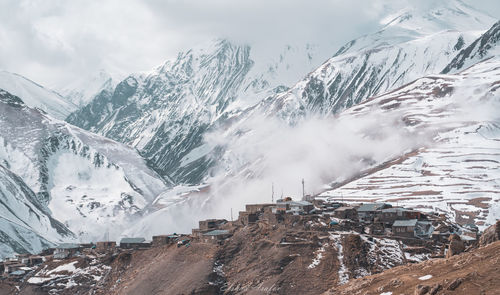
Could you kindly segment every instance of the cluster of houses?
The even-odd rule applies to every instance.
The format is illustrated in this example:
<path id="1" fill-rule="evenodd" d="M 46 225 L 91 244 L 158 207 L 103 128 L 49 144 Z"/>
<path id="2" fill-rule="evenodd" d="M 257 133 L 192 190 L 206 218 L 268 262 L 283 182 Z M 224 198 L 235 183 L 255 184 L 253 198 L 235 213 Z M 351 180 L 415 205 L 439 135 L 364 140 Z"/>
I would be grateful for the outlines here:
<path id="1" fill-rule="evenodd" d="M 400 238 L 423 239 L 432 239 L 436 241 L 445 242 L 451 234 L 456 233 L 456 229 L 445 222 L 438 216 L 400 207 L 394 207 L 386 203 L 370 203 L 351 205 L 339 202 L 310 198 L 300 201 L 294 201 L 290 198 L 279 199 L 276 203 L 252 204 L 247 204 L 244 211 L 240 211 L 238 219 L 230 222 L 224 219 L 211 219 L 199 221 L 199 228 L 193 229 L 191 235 L 181 235 L 177 234 L 153 236 L 150 243 L 141 237 L 122 238 L 118 246 L 115 241 L 104 241 L 86 244 L 64 243 L 54 248 L 44 250 L 40 255 L 20 254 L 13 258 L 6 260 L 0 264 L 0 272 L 5 276 L 11 277 L 22 276 L 33 267 L 48 259 L 65 259 L 81 255 L 98 253 L 102 254 L 128 250 L 138 250 L 172 244 L 189 247 L 191 241 L 220 244 L 231 235 L 235 227 L 249 225 L 262 220 L 272 225 L 287 224 L 293 224 L 301 220 L 313 220 L 318 217 L 329 220 L 331 224 L 325 224 L 328 230 L 346 230 L 355 229 L 370 235 L 387 235 Z M 478 230 L 474 225 L 466 226 L 461 237 L 467 241 L 473 241 L 477 239 Z"/>
<path id="2" fill-rule="evenodd" d="M 2 276 L 17 277 L 21 277 L 34 266 L 43 263 L 44 259 L 41 255 L 21 254 L 16 254 L 14 258 L 9 258 L 2 262 L 0 262 L 0 273 Z"/>
<path id="3" fill-rule="evenodd" d="M 177 243 L 180 245 L 186 245 L 186 239 L 182 239 L 186 235 L 180 235 L 175 234 L 171 235 L 152 236 L 152 242 L 147 242 L 143 237 L 121 238 L 119 245 L 114 241 L 103 241 L 95 243 L 62 243 L 53 248 L 46 249 L 38 255 L 24 254 L 16 254 L 14 258 L 8 258 L 0 263 L 0 276 L 15 279 L 23 277 L 28 272 L 38 265 L 48 260 L 56 259 L 61 260 L 81 256 L 93 254 L 98 254 L 113 253 L 122 250 L 132 250 L 146 249 L 163 245 Z"/>

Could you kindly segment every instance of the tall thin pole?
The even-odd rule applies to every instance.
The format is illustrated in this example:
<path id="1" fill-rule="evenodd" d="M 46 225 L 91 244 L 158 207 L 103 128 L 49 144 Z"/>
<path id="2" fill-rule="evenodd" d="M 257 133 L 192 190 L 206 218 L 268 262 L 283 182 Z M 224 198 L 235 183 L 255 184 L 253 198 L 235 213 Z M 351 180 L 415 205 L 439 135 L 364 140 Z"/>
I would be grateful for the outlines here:
<path id="1" fill-rule="evenodd" d="M 272 183 L 272 203 L 274 203 L 274 183 Z"/>
<path id="2" fill-rule="evenodd" d="M 303 178 L 302 180 L 302 192 L 303 198 L 302 198 L 304 201 L 305 197 L 305 182 Z"/>
<path id="3" fill-rule="evenodd" d="M 231 222 L 233 222 L 233 211 L 231 207 Z"/>

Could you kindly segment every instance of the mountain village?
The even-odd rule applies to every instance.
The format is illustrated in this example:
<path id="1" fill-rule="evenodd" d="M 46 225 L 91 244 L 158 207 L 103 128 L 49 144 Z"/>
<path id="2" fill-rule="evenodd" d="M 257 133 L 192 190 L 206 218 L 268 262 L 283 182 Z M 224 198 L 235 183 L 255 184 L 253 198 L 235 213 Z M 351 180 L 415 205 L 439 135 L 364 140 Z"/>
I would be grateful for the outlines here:
<path id="1" fill-rule="evenodd" d="M 305 245 L 315 242 L 325 233 L 357 233 L 368 237 L 394 240 L 409 253 L 420 254 L 424 259 L 451 256 L 476 245 L 480 235 L 475 225 L 466 225 L 462 226 L 447 221 L 446 216 L 396 206 L 386 203 L 372 203 L 348 204 L 334 198 L 322 199 L 306 196 L 300 201 L 295 201 L 289 197 L 277 200 L 275 203 L 247 204 L 245 210 L 239 212 L 238 220 L 230 221 L 223 219 L 211 219 L 199 221 L 199 228 L 193 229 L 191 234 L 172 233 L 154 236 L 149 241 L 144 237 L 126 237 L 118 241 L 98 241 L 90 243 L 63 243 L 55 247 L 47 249 L 40 253 L 23 253 L 7 259 L 0 264 L 1 280 L 24 284 L 43 285 L 60 279 L 61 275 L 56 275 L 58 267 L 51 271 L 46 271 L 47 265 L 55 263 L 60 266 L 77 258 L 81 258 L 93 260 L 97 257 L 112 256 L 159 247 L 189 247 L 198 243 L 207 243 L 221 246 L 237 229 L 258 224 L 264 224 L 273 228 L 281 228 L 290 230 L 299 229 L 308 233 L 309 239 L 287 236 L 281 239 L 280 246 Z M 409 256 L 406 262 L 419 262 L 420 260 L 412 261 Z M 58 270 L 65 272 L 69 270 L 63 267 Z"/>
<path id="2" fill-rule="evenodd" d="M 0 40 L 21 56 L 36 49 L 47 61 L 36 61 L 38 54 L 23 57 L 38 66 L 19 67 L 13 55 L 9 68 L 0 63 L 0 295 L 83 294 L 101 295 L 146 294 L 211 294 L 436 295 L 500 295 L 500 118 L 498 110 L 500 103 L 500 21 L 471 0 L 432 1 L 432 6 L 418 0 L 400 5 L 375 5 L 370 21 L 351 32 L 349 18 L 323 17 L 301 10 L 298 18 L 286 12 L 289 4 L 278 3 L 279 13 L 268 13 L 273 22 L 284 15 L 283 30 L 302 35 L 309 15 L 323 27 L 309 35 L 321 37 L 321 44 L 270 37 L 262 45 L 217 33 L 213 41 L 197 44 L 167 56 L 123 58 L 120 52 L 162 45 L 161 41 L 137 25 L 141 11 L 118 2 L 130 12 L 104 11 L 94 19 L 71 17 L 73 23 L 108 21 L 94 27 L 104 32 L 116 26 L 120 33 L 101 37 L 114 48 L 108 53 L 91 37 L 94 26 L 84 26 L 83 42 L 62 42 L 62 36 L 81 36 L 58 24 L 55 15 L 81 9 L 41 9 L 45 17 L 28 21 L 33 26 L 28 37 L 9 40 L 10 30 L 22 35 L 19 19 L 0 27 Z M 106 65 L 95 79 L 78 71 L 62 72 L 64 64 L 74 59 L 90 71 L 101 61 Z M 158 7 L 138 24 L 162 15 L 153 26 L 163 36 L 163 25 L 171 23 Z M 30 18 L 39 7 L 23 3 L 12 15 Z M 56 70 L 71 83 L 46 87 Z M 21 40 L 41 37 L 50 49 L 38 50 L 36 38 L 23 50 Z M 96 56 L 86 62 L 79 46 Z M 142 63 L 148 63 L 129 69 L 113 64 Z M 112 37 L 126 37 L 127 43 L 115 45 Z M 309 192 L 305 191 L 304 178 L 313 180 Z M 275 183 L 282 187 L 281 196 L 275 198 Z M 272 5 L 256 9 L 258 18 Z M 257 27 L 272 32 L 265 21 Z M 298 192 L 297 179 L 302 178 L 302 192 Z M 143 39 L 128 38 L 138 31 Z M 171 48 L 154 49 L 165 55 Z M 185 33 L 199 27 L 187 25 Z M 54 47 L 70 52 L 67 57 Z M 115 16 L 124 18 L 113 25 Z M 100 12 L 101 2 L 92 12 Z M 272 182 L 272 194 L 266 194 Z"/>

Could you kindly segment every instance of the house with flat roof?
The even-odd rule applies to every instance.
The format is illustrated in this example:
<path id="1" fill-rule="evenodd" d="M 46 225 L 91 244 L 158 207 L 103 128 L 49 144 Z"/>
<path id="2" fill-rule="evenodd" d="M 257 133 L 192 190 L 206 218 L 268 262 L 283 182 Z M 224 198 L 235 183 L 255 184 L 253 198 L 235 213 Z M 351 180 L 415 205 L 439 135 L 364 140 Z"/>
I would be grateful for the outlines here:
<path id="1" fill-rule="evenodd" d="M 418 219 L 416 218 L 410 218 L 409 214 L 406 213 L 410 211 L 410 210 L 403 208 L 395 207 L 391 208 L 388 208 L 380 210 L 376 212 L 374 220 L 383 223 L 386 227 L 390 227 L 396 220 L 401 220 Z"/>
<path id="2" fill-rule="evenodd" d="M 203 234 L 204 240 L 204 242 L 209 243 L 218 243 L 226 239 L 231 236 L 231 234 L 229 230 L 214 230 Z"/>
<path id="3" fill-rule="evenodd" d="M 358 217 L 361 222 L 373 222 L 376 214 L 379 211 L 393 207 L 389 204 L 383 203 L 366 203 L 361 205 L 361 206 L 357 208 Z"/>
<path id="4" fill-rule="evenodd" d="M 395 236 L 408 237 L 412 238 L 415 237 L 415 229 L 417 225 L 417 219 L 413 219 L 409 220 L 397 220 L 393 223 L 392 228 L 392 234 Z"/>
<path id="5" fill-rule="evenodd" d="M 64 259 L 80 254 L 83 248 L 80 244 L 72 243 L 61 243 L 55 248 L 54 253 L 54 258 L 57 259 Z"/>
<path id="6" fill-rule="evenodd" d="M 199 228 L 201 231 L 205 231 L 217 229 L 222 225 L 227 223 L 227 220 L 225 219 L 209 219 L 205 220 L 199 221 Z"/>
<path id="7" fill-rule="evenodd" d="M 157 236 L 153 236 L 152 239 L 152 246 L 154 247 L 158 247 L 164 245 L 171 244 L 178 240 L 179 236 L 177 235 L 159 235 Z M 193 230 L 193 234 L 194 232 L 196 230 Z"/>
<path id="8" fill-rule="evenodd" d="M 104 253 L 115 249 L 116 247 L 116 242 L 114 241 L 101 241 L 96 243 L 96 251 L 100 253 Z"/>
<path id="9" fill-rule="evenodd" d="M 334 217 L 341 219 L 348 219 L 355 220 L 358 218 L 357 213 L 357 211 L 355 207 L 345 206 L 344 206 L 336 208 L 333 213 Z"/>
<path id="10" fill-rule="evenodd" d="M 267 203 L 263 203 L 265 204 L 248 204 L 245 206 L 245 210 L 246 212 L 255 213 L 263 213 L 265 209 L 266 208 L 275 206 L 275 204 Z"/>
<path id="11" fill-rule="evenodd" d="M 120 248 L 123 249 L 132 249 L 147 248 L 151 246 L 151 244 L 146 242 L 144 238 L 140 237 L 135 237 L 131 238 L 122 238 L 120 242 Z"/>
<path id="12" fill-rule="evenodd" d="M 258 218 L 258 217 L 257 213 L 253 213 L 245 211 L 240 211 L 239 214 L 238 220 L 242 225 L 246 225 L 257 222 Z"/>

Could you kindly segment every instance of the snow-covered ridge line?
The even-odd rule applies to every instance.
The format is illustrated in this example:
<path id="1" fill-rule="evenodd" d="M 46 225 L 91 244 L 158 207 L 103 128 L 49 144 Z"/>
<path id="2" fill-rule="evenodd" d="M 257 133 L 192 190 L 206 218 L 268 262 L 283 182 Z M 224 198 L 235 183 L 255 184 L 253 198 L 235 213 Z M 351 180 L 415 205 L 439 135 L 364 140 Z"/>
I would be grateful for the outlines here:
<path id="1" fill-rule="evenodd" d="M 35 107 L 40 109 L 54 117 L 60 119 L 65 119 L 69 114 L 77 109 L 76 105 L 67 100 L 55 91 L 46 88 L 20 75 L 4 71 L 0 71 L 0 88 L 12 94 L 22 98 L 23 102 L 27 105 L 34 108 Z"/>

